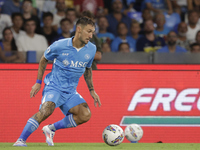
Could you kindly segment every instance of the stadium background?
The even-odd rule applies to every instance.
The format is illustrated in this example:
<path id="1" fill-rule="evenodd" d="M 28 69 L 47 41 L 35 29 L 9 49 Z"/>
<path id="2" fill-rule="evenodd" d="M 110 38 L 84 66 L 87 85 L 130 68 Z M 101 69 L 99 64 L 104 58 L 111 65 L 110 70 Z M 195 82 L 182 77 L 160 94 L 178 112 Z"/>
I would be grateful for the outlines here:
<path id="1" fill-rule="evenodd" d="M 116 124 L 120 125 L 123 116 L 190 116 L 199 116 L 199 111 L 197 105 L 200 93 L 186 96 L 191 97 L 195 97 L 195 101 L 192 103 L 185 103 L 182 105 L 192 106 L 191 111 L 180 112 L 174 108 L 174 103 L 176 98 L 170 103 L 171 111 L 163 111 L 163 106 L 159 105 L 158 109 L 153 112 L 149 109 L 154 99 L 155 95 L 151 95 L 152 99 L 150 103 L 139 103 L 134 111 L 128 111 L 129 105 L 134 94 L 139 90 L 145 88 L 156 88 L 156 92 L 160 88 L 171 88 L 176 89 L 178 95 L 182 91 L 189 88 L 199 88 L 199 70 L 198 65 L 124 65 L 113 65 L 99 64 L 98 66 L 99 70 L 93 71 L 94 86 L 102 101 L 102 108 L 95 108 L 91 96 L 90 96 L 83 77 L 81 77 L 78 87 L 78 92 L 85 98 L 88 103 L 92 113 L 92 119 L 87 123 L 75 128 L 56 131 L 55 142 L 83 142 L 90 143 L 103 142 L 101 135 L 104 128 L 110 124 Z M 0 64 L 0 84 L 1 97 L 0 106 L 0 122 L 1 126 L 0 131 L 0 142 L 15 142 L 22 130 L 28 118 L 38 111 L 41 100 L 41 96 L 42 90 L 37 94 L 35 98 L 30 99 L 29 95 L 32 85 L 34 84 L 37 73 L 38 64 Z M 190 122 L 188 122 L 188 126 L 162 126 L 142 126 L 144 131 L 144 135 L 140 142 L 143 143 L 154 143 L 160 141 L 167 143 L 199 143 L 199 129 L 198 125 L 191 126 Z M 38 129 L 30 137 L 26 142 L 44 142 L 44 136 L 41 130 L 44 125 L 54 122 L 63 118 L 63 115 L 59 109 L 56 109 L 54 114 L 44 121 Z M 50 72 L 51 64 L 49 64 L 45 73 L 45 75 Z M 122 126 L 123 130 L 126 126 Z M 124 142 L 128 142 L 125 138 Z"/>

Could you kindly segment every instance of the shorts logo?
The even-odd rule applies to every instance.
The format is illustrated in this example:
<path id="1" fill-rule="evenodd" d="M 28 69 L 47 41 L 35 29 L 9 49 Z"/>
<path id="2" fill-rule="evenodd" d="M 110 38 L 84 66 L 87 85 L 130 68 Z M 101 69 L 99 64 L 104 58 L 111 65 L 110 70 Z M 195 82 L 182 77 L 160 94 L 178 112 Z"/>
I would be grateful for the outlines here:
<path id="1" fill-rule="evenodd" d="M 53 98 L 54 96 L 55 95 L 52 94 L 48 95 L 48 98 Z"/>
<path id="2" fill-rule="evenodd" d="M 66 59 L 61 62 L 66 66 L 70 64 L 68 60 L 66 60 Z"/>
<path id="3" fill-rule="evenodd" d="M 88 60 L 90 57 L 89 53 L 88 55 L 87 53 L 84 57 L 86 57 L 84 58 Z"/>

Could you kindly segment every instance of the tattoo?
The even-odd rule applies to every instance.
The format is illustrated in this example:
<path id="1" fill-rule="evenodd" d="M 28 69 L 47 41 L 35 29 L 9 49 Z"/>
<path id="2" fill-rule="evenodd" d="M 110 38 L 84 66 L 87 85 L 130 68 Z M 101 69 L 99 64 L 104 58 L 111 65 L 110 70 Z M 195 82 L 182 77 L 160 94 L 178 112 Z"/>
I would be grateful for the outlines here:
<path id="1" fill-rule="evenodd" d="M 84 78 L 87 84 L 89 91 L 90 91 L 94 90 L 92 78 L 92 69 L 90 68 L 86 68 L 84 75 Z"/>
<path id="2" fill-rule="evenodd" d="M 48 102 L 43 103 L 41 109 L 36 114 L 31 117 L 36 120 L 39 124 L 50 116 L 53 112 L 55 108 L 55 103 L 50 101 L 46 101 Z"/>
<path id="3" fill-rule="evenodd" d="M 48 61 L 43 55 L 42 57 L 39 64 L 38 74 L 37 79 L 42 80 L 44 72 L 46 68 Z"/>

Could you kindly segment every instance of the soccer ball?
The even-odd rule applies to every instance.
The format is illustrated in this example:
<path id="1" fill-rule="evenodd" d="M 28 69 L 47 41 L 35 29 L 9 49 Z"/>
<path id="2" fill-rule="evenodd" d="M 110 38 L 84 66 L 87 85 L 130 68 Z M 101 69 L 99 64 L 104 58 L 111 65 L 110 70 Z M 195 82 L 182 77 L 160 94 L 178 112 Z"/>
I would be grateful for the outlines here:
<path id="1" fill-rule="evenodd" d="M 124 134 L 123 130 L 120 126 L 112 124 L 108 126 L 104 129 L 102 136 L 103 140 L 104 140 L 104 142 L 110 146 L 115 146 L 121 144 L 124 139 Z"/>
<path id="2" fill-rule="evenodd" d="M 132 142 L 136 142 L 140 140 L 141 139 L 143 135 L 143 131 L 141 127 L 137 124 L 132 124 L 128 125 L 125 129 L 125 136 L 128 140 Z"/>

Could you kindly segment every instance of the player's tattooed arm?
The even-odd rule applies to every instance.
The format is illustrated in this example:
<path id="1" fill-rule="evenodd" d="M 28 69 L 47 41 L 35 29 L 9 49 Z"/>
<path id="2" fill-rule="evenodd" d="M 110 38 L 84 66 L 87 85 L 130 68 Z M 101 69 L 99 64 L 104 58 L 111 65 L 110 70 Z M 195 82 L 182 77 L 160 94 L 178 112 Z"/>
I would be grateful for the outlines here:
<path id="1" fill-rule="evenodd" d="M 92 78 L 92 68 L 86 68 L 84 75 L 84 78 L 87 84 L 89 91 L 93 91 L 94 90 Z"/>
<path id="2" fill-rule="evenodd" d="M 93 97 L 94 101 L 95 108 L 97 106 L 97 102 L 100 108 L 101 105 L 101 102 L 99 97 L 95 91 L 93 86 L 92 73 L 92 69 L 90 68 L 86 68 L 84 75 L 85 80 L 86 82 L 91 95 Z"/>
<path id="3" fill-rule="evenodd" d="M 37 79 L 42 80 L 43 76 L 44 73 L 47 65 L 48 61 L 43 55 L 42 57 L 39 64 L 38 74 Z"/>
<path id="4" fill-rule="evenodd" d="M 44 72 L 46 68 L 46 66 L 48 62 L 48 61 L 43 55 L 42 57 L 39 64 L 38 74 L 37 78 L 38 80 L 42 80 Z M 41 87 L 41 84 L 39 83 L 35 83 L 32 87 L 30 94 L 31 99 L 33 96 L 34 98 L 36 94 L 37 94 Z"/>

